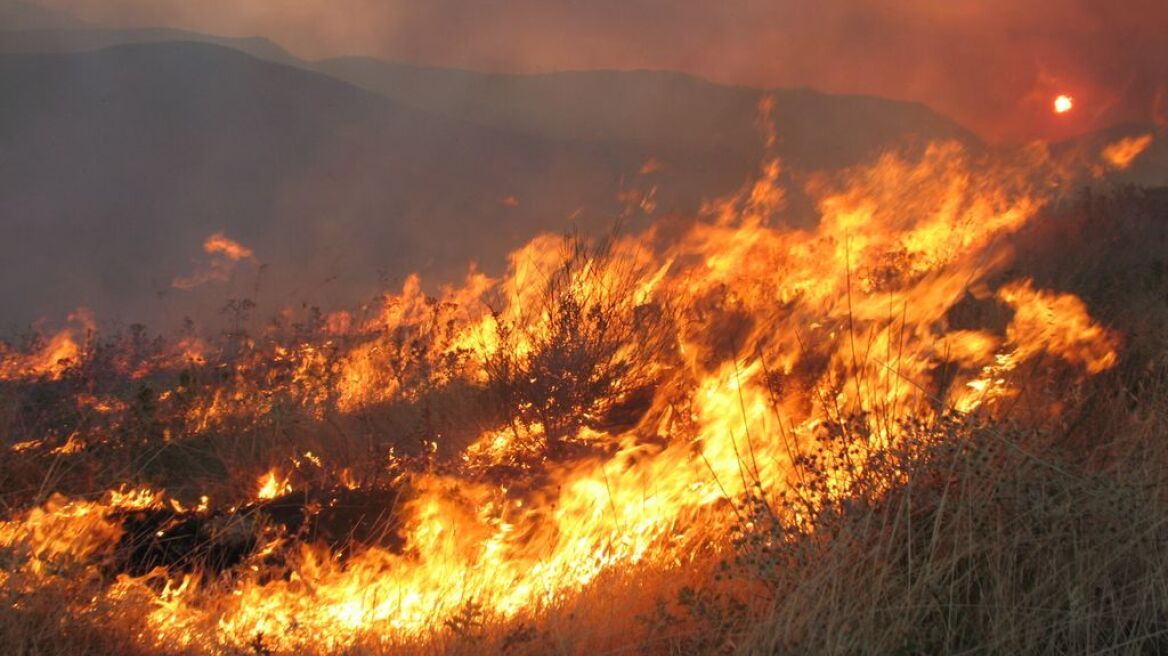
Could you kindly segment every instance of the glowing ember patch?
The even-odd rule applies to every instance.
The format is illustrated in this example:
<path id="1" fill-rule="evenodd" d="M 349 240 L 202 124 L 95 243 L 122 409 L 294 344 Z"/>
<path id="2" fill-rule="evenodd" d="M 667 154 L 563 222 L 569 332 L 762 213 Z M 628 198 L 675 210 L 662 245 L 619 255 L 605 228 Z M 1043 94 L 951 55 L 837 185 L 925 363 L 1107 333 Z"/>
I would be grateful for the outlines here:
<path id="1" fill-rule="evenodd" d="M 1072 110 L 1074 106 L 1074 102 L 1072 97 L 1067 95 L 1059 95 L 1054 100 L 1053 105 L 1055 113 L 1059 114 L 1063 114 Z"/>

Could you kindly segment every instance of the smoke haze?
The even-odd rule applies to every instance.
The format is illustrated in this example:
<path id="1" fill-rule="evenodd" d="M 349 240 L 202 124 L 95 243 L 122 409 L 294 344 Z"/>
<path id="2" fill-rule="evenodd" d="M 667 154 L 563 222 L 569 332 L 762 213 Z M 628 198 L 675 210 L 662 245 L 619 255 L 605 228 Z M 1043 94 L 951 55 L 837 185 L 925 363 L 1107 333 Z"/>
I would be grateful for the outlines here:
<path id="1" fill-rule="evenodd" d="M 815 2 L 733 0 L 670 2 L 663 0 L 432 0 L 423 3 L 400 0 L 202 0 L 43 0 L 46 5 L 98 23 L 123 26 L 165 25 L 230 35 L 268 37 L 300 56 L 314 58 L 359 54 L 429 65 L 513 72 L 595 68 L 662 68 L 697 74 L 716 81 L 761 86 L 808 86 L 831 92 L 872 94 L 926 103 L 992 140 L 1062 137 L 1123 121 L 1165 119 L 1168 54 L 1162 39 L 1168 20 L 1168 4 L 1154 0 L 1055 0 L 1047 2 L 910 0 L 896 3 L 835 0 Z M 1072 116 L 1053 117 L 1049 103 L 1058 92 L 1075 96 L 1078 106 Z"/>

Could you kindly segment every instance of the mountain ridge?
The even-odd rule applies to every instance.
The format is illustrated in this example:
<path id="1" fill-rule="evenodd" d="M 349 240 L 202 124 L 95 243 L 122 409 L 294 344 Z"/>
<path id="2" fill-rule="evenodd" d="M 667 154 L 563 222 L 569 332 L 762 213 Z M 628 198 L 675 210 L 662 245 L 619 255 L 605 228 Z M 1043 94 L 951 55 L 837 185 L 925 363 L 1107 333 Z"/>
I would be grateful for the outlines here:
<path id="1" fill-rule="evenodd" d="M 246 53 L 241 46 L 284 57 L 264 40 L 195 41 L 148 40 L 175 32 L 143 31 L 114 33 L 148 41 L 44 53 L 0 53 L 0 222 L 26 246 L 0 266 L 0 303 L 27 310 L 6 318 L 16 328 L 41 317 L 59 318 L 83 304 L 122 322 L 176 322 L 188 314 L 210 316 L 227 299 L 261 295 L 266 309 L 303 304 L 354 305 L 417 270 L 436 284 L 459 276 L 471 260 L 496 273 L 508 252 L 541 231 L 603 231 L 619 217 L 632 227 L 666 214 L 692 215 L 703 200 L 731 193 L 750 180 L 767 154 L 754 119 L 760 95 L 666 72 L 564 73 L 522 82 L 520 91 L 552 81 L 552 89 L 513 112 L 477 115 L 473 105 L 436 107 L 405 98 L 410 88 L 381 94 L 329 73 Z M 831 112 L 812 105 L 800 120 L 820 128 L 788 131 L 776 150 L 784 162 L 792 216 L 810 212 L 799 196 L 801 171 L 859 163 L 878 151 L 912 142 L 892 119 L 869 130 L 864 107 Z M 170 281 L 200 265 L 202 240 L 218 230 L 254 249 L 265 269 L 242 264 L 231 278 L 190 292 L 170 289 Z M 587 108 L 563 115 L 556 108 L 592 93 L 598 106 L 617 103 L 594 117 Z M 636 91 L 647 80 L 656 82 L 622 105 L 610 87 Z M 804 90 L 784 96 L 831 104 L 832 96 Z M 943 124 L 919 141 L 950 136 L 960 128 Z M 463 72 L 478 79 L 492 94 L 498 76 Z M 525 112 L 544 115 L 536 130 L 520 121 Z M 920 127 L 909 117 L 900 121 L 918 133 Z M 708 98 L 691 90 L 716 89 Z"/>

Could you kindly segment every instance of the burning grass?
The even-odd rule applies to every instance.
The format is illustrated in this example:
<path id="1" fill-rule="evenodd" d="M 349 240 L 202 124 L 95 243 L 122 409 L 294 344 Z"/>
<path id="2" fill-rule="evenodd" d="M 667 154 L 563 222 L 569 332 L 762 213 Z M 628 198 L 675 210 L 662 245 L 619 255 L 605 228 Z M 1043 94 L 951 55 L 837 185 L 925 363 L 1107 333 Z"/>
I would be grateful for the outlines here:
<path id="1" fill-rule="evenodd" d="M 777 161 L 737 196 L 710 203 L 703 216 L 597 242 L 543 235 L 516 253 L 501 280 L 477 274 L 431 298 L 416 279 L 359 312 L 279 321 L 247 334 L 249 303 L 235 302 L 236 326 L 215 340 L 148 338 L 144 330 L 102 339 L 89 324 L 3 352 L 0 488 L 8 519 L 0 524 L 0 641 L 23 653 L 764 653 L 1145 653 L 1165 650 L 1164 433 L 1166 378 L 1165 198 L 1152 191 L 1063 199 L 1073 167 L 1038 150 L 978 158 L 941 144 L 913 160 L 892 156 L 816 185 L 822 220 L 812 229 L 785 227 Z"/>

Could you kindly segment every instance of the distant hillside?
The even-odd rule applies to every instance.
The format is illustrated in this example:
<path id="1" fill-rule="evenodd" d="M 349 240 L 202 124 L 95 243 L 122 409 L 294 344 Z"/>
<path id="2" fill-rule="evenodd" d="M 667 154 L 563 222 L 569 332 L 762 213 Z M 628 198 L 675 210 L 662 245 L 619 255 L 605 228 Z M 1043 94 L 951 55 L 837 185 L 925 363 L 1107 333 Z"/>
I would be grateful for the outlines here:
<path id="1" fill-rule="evenodd" d="M 510 75 L 415 66 L 363 57 L 346 57 L 313 62 L 301 61 L 266 39 L 218 37 L 179 30 L 149 29 L 35 30 L 2 34 L 0 52 L 77 52 L 122 44 L 173 41 L 197 41 L 235 49 L 261 59 L 322 72 L 407 105 L 481 125 L 552 139 L 630 144 L 678 156 L 757 161 L 763 149 L 755 121 L 760 97 L 767 92 L 776 100 L 774 116 L 780 135 L 778 153 L 798 170 L 834 168 L 859 162 L 891 145 L 940 139 L 977 140 L 971 133 L 922 105 L 867 96 L 825 94 L 807 89 L 764 90 L 711 83 L 689 75 L 663 71 L 581 71 L 534 75 Z"/>
<path id="2" fill-rule="evenodd" d="M 316 69 L 406 103 L 478 123 L 547 137 L 637 143 L 654 148 L 682 148 L 757 156 L 762 148 L 755 122 L 759 100 L 765 92 L 775 99 L 774 119 L 780 135 L 778 153 L 798 168 L 833 168 L 854 163 L 904 140 L 958 139 L 973 143 L 975 136 L 922 105 L 864 96 L 831 95 L 804 89 L 765 91 L 751 88 L 714 84 L 688 75 L 661 71 L 584 71 L 522 76 L 415 67 L 368 58 L 339 58 L 314 63 Z"/>
<path id="3" fill-rule="evenodd" d="M 656 189 L 655 201 L 633 219 L 694 211 L 701 200 L 732 192 L 752 177 L 764 152 L 755 119 L 761 90 L 718 85 L 674 73 L 602 71 L 516 76 L 421 68 L 362 59 L 301 62 L 267 40 L 218 38 L 175 30 L 44 29 L 0 32 L 0 227 L 23 245 L 0 263 L 0 302 L 10 309 L 0 330 L 23 325 L 41 316 L 58 318 L 81 304 L 125 321 L 176 322 L 190 312 L 204 317 L 229 296 L 259 297 L 266 313 L 283 304 L 356 302 L 417 269 L 436 282 L 461 274 L 470 259 L 498 271 L 508 251 L 540 231 L 608 228 L 636 194 L 618 202 L 621 191 Z M 792 218 L 808 217 L 807 203 L 798 193 L 801 172 L 851 165 L 883 150 L 945 137 L 975 142 L 967 132 L 920 105 L 791 89 L 773 92 L 780 153 L 792 185 Z M 254 248 L 258 260 L 268 265 L 258 279 L 254 267 L 241 266 L 233 281 L 190 291 L 169 289 L 171 279 L 190 273 L 204 237 L 218 230 Z"/>
<path id="4" fill-rule="evenodd" d="M 218 229 L 254 248 L 258 259 L 270 265 L 260 284 L 261 293 L 274 304 L 329 298 L 338 303 L 353 302 L 380 287 L 379 273 L 392 282 L 415 268 L 436 275 L 452 275 L 474 257 L 498 266 L 504 253 L 536 232 L 611 221 L 621 174 L 638 170 L 643 154 L 613 147 L 563 143 L 511 134 L 421 112 L 322 75 L 265 62 L 220 47 L 186 43 L 125 46 L 81 55 L 0 55 L 0 228 L 12 241 L 0 263 L 0 299 L 9 325 L 87 305 L 126 320 L 157 319 L 160 310 L 177 322 L 197 293 L 167 289 L 173 277 L 189 273 L 205 236 Z M 232 287 L 204 290 L 218 304 L 228 294 L 253 296 L 252 276 Z M 716 183 L 732 189 L 740 179 Z"/>
<path id="5" fill-rule="evenodd" d="M 216 45 L 240 51 L 257 58 L 277 63 L 299 65 L 303 63 L 276 44 L 262 37 L 237 38 L 212 36 L 184 30 L 167 28 L 138 28 L 118 29 L 88 28 L 72 29 L 35 28 L 0 30 L 0 53 L 63 53 L 91 51 L 121 45 L 173 42 L 194 42 Z"/>

